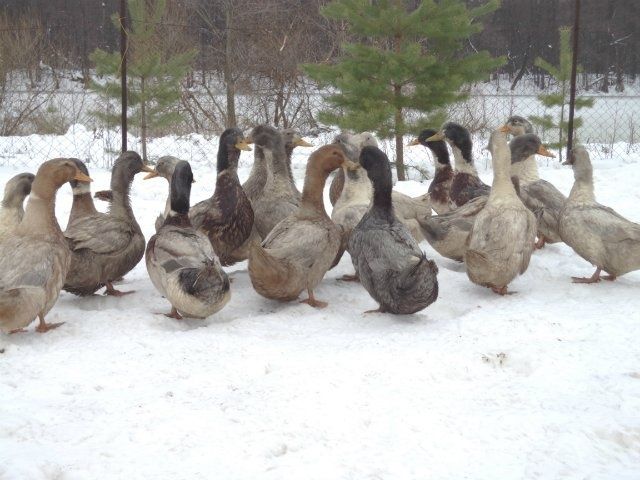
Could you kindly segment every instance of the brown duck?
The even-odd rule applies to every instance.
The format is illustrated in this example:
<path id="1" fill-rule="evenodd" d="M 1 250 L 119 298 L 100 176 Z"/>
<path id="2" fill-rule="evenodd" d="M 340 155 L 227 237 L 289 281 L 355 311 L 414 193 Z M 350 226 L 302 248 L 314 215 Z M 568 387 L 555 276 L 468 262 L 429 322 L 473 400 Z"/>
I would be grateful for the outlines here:
<path id="1" fill-rule="evenodd" d="M 0 242 L 0 330 L 12 332 L 20 330 L 30 324 L 36 318 L 40 319 L 37 331 L 44 332 L 61 324 L 46 324 L 45 317 L 56 302 L 68 271 L 70 262 L 70 253 L 63 235 L 55 216 L 55 196 L 58 189 L 65 183 L 71 180 L 90 181 L 88 177 L 78 170 L 74 162 L 68 159 L 55 159 L 46 162 L 41 165 L 32 184 L 31 193 L 23 219 L 13 232 Z"/>
<path id="2" fill-rule="evenodd" d="M 189 210 L 189 217 L 193 228 L 207 235 L 215 252 L 218 256 L 222 265 L 231 265 L 238 261 L 233 252 L 243 245 L 251 233 L 254 221 L 254 213 L 250 202 L 240 184 L 237 173 L 238 161 L 242 150 L 248 151 L 250 149 L 240 130 L 236 128 L 231 128 L 224 131 L 220 139 L 217 162 L 217 174 L 215 190 L 212 197 L 196 204 Z"/>
<path id="3" fill-rule="evenodd" d="M 314 296 L 313 290 L 318 285 L 336 257 L 341 241 L 341 230 L 329 218 L 324 207 L 323 198 L 323 191 L 328 175 L 348 161 L 342 149 L 337 145 L 333 144 L 319 148 L 310 156 L 307 166 L 301 205 L 297 210 L 276 225 L 261 245 L 256 243 L 251 246 L 248 269 L 253 287 L 259 294 L 267 298 L 283 301 L 291 301 L 297 298 L 303 290 L 307 291 L 309 297 L 302 301 L 314 307 L 325 307 L 327 303 L 317 300 Z"/>

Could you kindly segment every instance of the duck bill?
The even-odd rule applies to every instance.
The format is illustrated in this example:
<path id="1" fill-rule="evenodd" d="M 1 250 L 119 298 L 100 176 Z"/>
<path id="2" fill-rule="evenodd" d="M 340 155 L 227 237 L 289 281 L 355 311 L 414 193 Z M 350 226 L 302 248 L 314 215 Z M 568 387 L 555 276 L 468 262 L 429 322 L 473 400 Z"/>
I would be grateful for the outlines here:
<path id="1" fill-rule="evenodd" d="M 419 143 L 419 142 L 418 138 L 417 138 L 413 140 L 407 144 L 408 147 L 418 145 Z"/>
<path id="2" fill-rule="evenodd" d="M 246 139 L 242 139 L 235 144 L 235 148 L 242 151 L 250 151 L 252 150 L 250 146 L 249 145 L 250 142 Z"/>
<path id="3" fill-rule="evenodd" d="M 503 133 L 511 133 L 511 130 L 509 126 L 507 125 L 503 125 L 497 130 Z"/>
<path id="4" fill-rule="evenodd" d="M 156 173 L 157 174 L 156 170 L 149 166 L 150 165 L 143 164 L 142 169 L 141 167 L 141 172 L 146 172 L 150 174 L 152 173 Z"/>
<path id="5" fill-rule="evenodd" d="M 345 160 L 343 164 L 343 167 L 351 171 L 356 171 L 361 166 L 357 163 L 353 162 L 349 160 Z"/>
<path id="6" fill-rule="evenodd" d="M 153 170 L 153 171 L 148 173 L 143 179 L 144 180 L 146 180 L 158 177 L 159 175 L 159 173 L 157 171 Z"/>
<path id="7" fill-rule="evenodd" d="M 444 140 L 445 136 L 444 132 L 440 131 L 425 140 L 428 142 L 433 141 L 439 141 Z"/>
<path id="8" fill-rule="evenodd" d="M 544 145 L 540 145 L 536 153 L 540 155 L 552 158 L 554 158 L 557 156 L 556 155 L 548 150 Z"/>
<path id="9" fill-rule="evenodd" d="M 90 177 L 79 170 L 76 170 L 76 172 L 73 178 L 75 180 L 85 182 L 91 182 L 93 181 Z"/>
<path id="10" fill-rule="evenodd" d="M 300 137 L 296 137 L 294 140 L 294 146 L 307 147 L 311 147 L 314 145 L 306 141 L 302 138 Z"/>

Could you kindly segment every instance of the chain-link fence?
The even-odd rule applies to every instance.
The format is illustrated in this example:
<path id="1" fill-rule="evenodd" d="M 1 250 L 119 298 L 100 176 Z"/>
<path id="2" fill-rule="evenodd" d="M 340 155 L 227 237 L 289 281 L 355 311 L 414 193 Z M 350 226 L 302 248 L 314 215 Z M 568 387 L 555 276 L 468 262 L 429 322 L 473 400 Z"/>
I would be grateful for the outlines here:
<path id="1" fill-rule="evenodd" d="M 106 106 L 96 95 L 82 88 L 77 89 L 45 91 L 33 90 L 5 91 L 2 119 L 6 131 L 0 138 L 0 165 L 32 168 L 47 159 L 58 157 L 77 157 L 95 166 L 109 168 L 120 149 L 120 129 L 108 125 L 96 115 L 96 110 Z M 631 157 L 640 154 L 640 141 L 638 137 L 636 111 L 640 110 L 640 95 L 593 95 L 594 107 L 577 112 L 583 124 L 577 132 L 578 141 L 585 143 L 596 158 Z M 223 127 L 221 116 L 216 114 L 213 103 L 222 101 L 224 93 L 208 94 L 188 89 L 188 102 L 200 105 L 197 109 L 186 103 L 181 106 L 187 120 L 163 132 L 153 132 L 148 144 L 148 156 L 151 161 L 160 156 L 170 154 L 198 163 L 213 163 L 216 154 L 217 138 Z M 475 92 L 464 102 L 449 106 L 448 119 L 465 125 L 472 133 L 477 144 L 488 138 L 490 131 L 512 115 L 530 116 L 559 115 L 558 108 L 546 108 L 535 95 Z M 306 136 L 314 137 L 323 132 L 323 139 L 329 138 L 326 134 L 330 129 L 317 126 L 317 113 L 325 107 L 321 95 L 316 94 L 294 99 L 290 107 L 298 112 L 288 122 Z M 270 99 L 260 95 L 237 95 L 237 109 L 242 128 L 247 128 L 259 123 L 272 123 L 273 109 Z M 420 149 L 409 149 L 405 151 L 405 162 L 418 168 L 410 170 L 411 178 L 418 178 L 424 169 L 425 155 Z M 536 128 L 544 142 L 553 143 L 558 141 L 558 130 Z M 129 149 L 140 149 L 139 132 L 132 128 L 129 133 Z M 382 141 L 383 146 L 392 159 L 394 155 L 393 142 Z"/>

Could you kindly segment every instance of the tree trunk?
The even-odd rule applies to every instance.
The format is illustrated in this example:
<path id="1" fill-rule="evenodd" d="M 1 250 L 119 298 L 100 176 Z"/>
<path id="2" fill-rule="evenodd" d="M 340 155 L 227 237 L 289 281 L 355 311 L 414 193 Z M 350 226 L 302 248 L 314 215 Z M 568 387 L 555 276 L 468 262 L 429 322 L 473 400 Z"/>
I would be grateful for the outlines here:
<path id="1" fill-rule="evenodd" d="M 396 107 L 395 116 L 395 122 L 394 126 L 395 132 L 396 162 L 396 168 L 398 180 L 402 181 L 406 180 L 405 173 L 405 169 L 403 155 L 403 137 L 404 127 L 403 116 L 401 107 Z M 400 86 L 394 86 L 394 92 L 397 99 L 400 95 Z"/>
<path id="2" fill-rule="evenodd" d="M 225 53 L 224 78 L 226 89 L 226 105 L 227 109 L 226 122 L 226 128 L 237 127 L 235 105 L 235 82 L 233 68 L 234 63 L 232 57 L 234 54 L 233 41 L 233 22 L 232 7 L 230 3 L 226 3 L 226 34 Z"/>
<path id="3" fill-rule="evenodd" d="M 147 162 L 147 120 L 146 109 L 145 86 L 145 81 L 144 76 L 141 80 L 140 88 L 141 98 L 141 134 L 142 154 L 142 158 L 145 163 Z"/>

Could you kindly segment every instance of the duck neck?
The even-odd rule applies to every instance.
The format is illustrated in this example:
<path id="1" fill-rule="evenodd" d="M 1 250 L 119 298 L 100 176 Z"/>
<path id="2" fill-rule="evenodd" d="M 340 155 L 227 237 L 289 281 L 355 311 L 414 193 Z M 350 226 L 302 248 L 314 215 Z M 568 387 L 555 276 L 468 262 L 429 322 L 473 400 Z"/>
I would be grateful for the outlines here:
<path id="1" fill-rule="evenodd" d="M 371 201 L 372 195 L 372 186 L 366 172 L 363 168 L 360 168 L 355 171 L 345 171 L 343 167 L 343 172 L 345 180 L 344 186 L 341 195 L 341 197 L 345 202 L 357 204 L 367 204 Z"/>
<path id="2" fill-rule="evenodd" d="M 478 175 L 475 167 L 471 158 L 465 159 L 463 155 L 461 150 L 456 146 L 452 146 L 452 148 L 454 159 L 456 171 L 463 173 L 467 173 L 476 176 Z"/>
<path id="3" fill-rule="evenodd" d="M 309 163 L 307 168 L 300 206 L 301 210 L 311 213 L 316 213 L 328 218 L 323 201 L 323 193 L 326 180 L 330 172 L 324 170 L 319 166 Z"/>
<path id="4" fill-rule="evenodd" d="M 383 179 L 376 178 L 373 184 L 373 193 L 372 212 L 378 216 L 381 216 L 387 218 L 393 216 L 392 191 L 391 177 Z"/>
<path id="5" fill-rule="evenodd" d="M 596 201 L 595 198 L 594 187 L 592 173 L 590 172 L 587 174 L 583 174 L 576 178 L 570 193 L 568 200 L 575 203 L 591 203 Z"/>
<path id="6" fill-rule="evenodd" d="M 285 145 L 287 173 L 289 178 L 290 183 L 295 187 L 295 183 L 293 178 L 292 169 L 292 154 L 295 147 L 291 145 Z"/>
<path id="7" fill-rule="evenodd" d="M 505 162 L 504 160 L 509 161 L 508 157 L 503 158 L 499 155 L 495 155 L 492 162 L 494 174 L 490 196 L 491 198 L 508 196 L 517 197 L 516 191 L 510 176 L 510 164 Z"/>
<path id="8" fill-rule="evenodd" d="M 20 227 L 22 231 L 27 230 L 36 233 L 56 232 L 61 234 L 61 230 L 55 215 L 55 198 L 56 190 L 41 184 L 38 178 L 34 181 L 25 212 Z"/>
<path id="9" fill-rule="evenodd" d="M 219 153 L 217 163 L 217 172 L 218 174 L 226 170 L 235 168 L 236 172 L 240 155 L 240 151 L 236 148 L 229 148 L 225 148 Z"/>
<path id="10" fill-rule="evenodd" d="M 530 183 L 536 181 L 540 179 L 535 155 L 532 155 L 525 159 L 525 160 L 514 163 L 511 166 L 511 175 L 518 177 L 518 178 L 522 184 Z"/>
<path id="11" fill-rule="evenodd" d="M 250 174 L 248 178 L 266 178 L 267 172 L 265 155 L 261 148 L 256 147 L 254 154 L 254 160 Z"/>
<path id="12" fill-rule="evenodd" d="M 130 196 L 131 180 L 122 185 L 111 183 L 111 189 L 113 193 L 113 196 L 109 211 L 112 215 L 119 215 L 134 218 L 132 209 L 130 203 Z"/>

